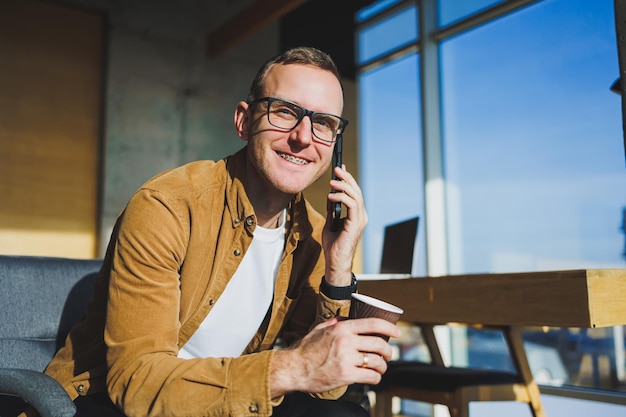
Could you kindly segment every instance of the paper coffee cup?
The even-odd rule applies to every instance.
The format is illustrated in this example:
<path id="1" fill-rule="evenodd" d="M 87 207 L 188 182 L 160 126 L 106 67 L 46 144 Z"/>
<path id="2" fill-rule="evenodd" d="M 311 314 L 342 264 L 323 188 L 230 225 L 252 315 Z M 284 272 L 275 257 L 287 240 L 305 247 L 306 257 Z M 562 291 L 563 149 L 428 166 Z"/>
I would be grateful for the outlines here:
<path id="1" fill-rule="evenodd" d="M 350 318 L 363 318 L 374 317 L 383 319 L 395 324 L 403 313 L 402 309 L 396 306 L 373 297 L 358 293 L 353 293 L 349 315 Z"/>

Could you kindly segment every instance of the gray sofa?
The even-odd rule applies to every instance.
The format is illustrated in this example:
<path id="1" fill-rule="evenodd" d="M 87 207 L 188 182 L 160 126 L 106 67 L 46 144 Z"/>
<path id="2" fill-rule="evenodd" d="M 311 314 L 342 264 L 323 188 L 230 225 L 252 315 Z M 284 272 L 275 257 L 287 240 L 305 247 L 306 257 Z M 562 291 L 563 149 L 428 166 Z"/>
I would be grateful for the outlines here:
<path id="1" fill-rule="evenodd" d="M 69 417 L 75 414 L 74 404 L 55 380 L 46 376 L 43 371 L 56 351 L 61 347 L 69 330 L 82 316 L 93 289 L 96 274 L 102 264 L 101 260 L 90 260 L 44 257 L 0 255 L 0 417 L 14 417 L 28 404 L 34 407 L 42 417 Z"/>

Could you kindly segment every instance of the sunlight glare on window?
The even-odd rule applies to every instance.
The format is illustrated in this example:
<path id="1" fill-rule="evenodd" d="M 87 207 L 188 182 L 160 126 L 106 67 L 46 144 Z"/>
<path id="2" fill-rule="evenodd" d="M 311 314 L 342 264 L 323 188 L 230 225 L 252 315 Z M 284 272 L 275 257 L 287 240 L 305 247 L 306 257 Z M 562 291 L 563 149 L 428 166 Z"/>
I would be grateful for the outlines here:
<path id="1" fill-rule="evenodd" d="M 358 63 L 364 63 L 406 44 L 416 41 L 418 37 L 417 9 L 413 4 L 386 19 L 367 27 L 360 31 L 358 37 Z"/>
<path id="2" fill-rule="evenodd" d="M 376 15 L 401 2 L 403 0 L 380 0 L 372 2 L 372 4 L 357 11 L 356 18 L 357 21 L 360 22 L 364 21 Z"/>
<path id="3" fill-rule="evenodd" d="M 501 3 L 506 0 L 438 0 L 439 20 L 439 26 L 445 26 L 486 9 L 496 4 Z"/>

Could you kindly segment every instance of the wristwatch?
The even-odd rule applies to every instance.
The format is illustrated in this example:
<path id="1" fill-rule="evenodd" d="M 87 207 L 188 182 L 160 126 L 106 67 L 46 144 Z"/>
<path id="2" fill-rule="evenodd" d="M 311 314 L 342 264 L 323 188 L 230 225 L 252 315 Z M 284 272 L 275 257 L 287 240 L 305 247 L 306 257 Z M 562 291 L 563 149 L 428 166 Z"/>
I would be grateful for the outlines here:
<path id="1" fill-rule="evenodd" d="M 323 276 L 320 287 L 320 291 L 325 295 L 330 298 L 336 300 L 345 300 L 351 298 L 351 294 L 356 292 L 357 288 L 357 281 L 356 276 L 352 272 L 352 278 L 350 286 L 334 286 L 328 283 Z"/>

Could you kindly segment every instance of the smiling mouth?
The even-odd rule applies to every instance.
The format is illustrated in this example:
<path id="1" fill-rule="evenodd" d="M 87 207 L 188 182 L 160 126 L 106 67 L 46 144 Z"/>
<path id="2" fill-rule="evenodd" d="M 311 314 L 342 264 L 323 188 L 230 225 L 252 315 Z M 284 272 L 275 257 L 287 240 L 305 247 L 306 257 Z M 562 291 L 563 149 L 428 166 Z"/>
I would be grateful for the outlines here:
<path id="1" fill-rule="evenodd" d="M 290 162 L 294 163 L 298 165 L 305 165 L 309 164 L 309 161 L 290 155 L 284 153 L 278 152 L 278 155 L 282 158 Z"/>

